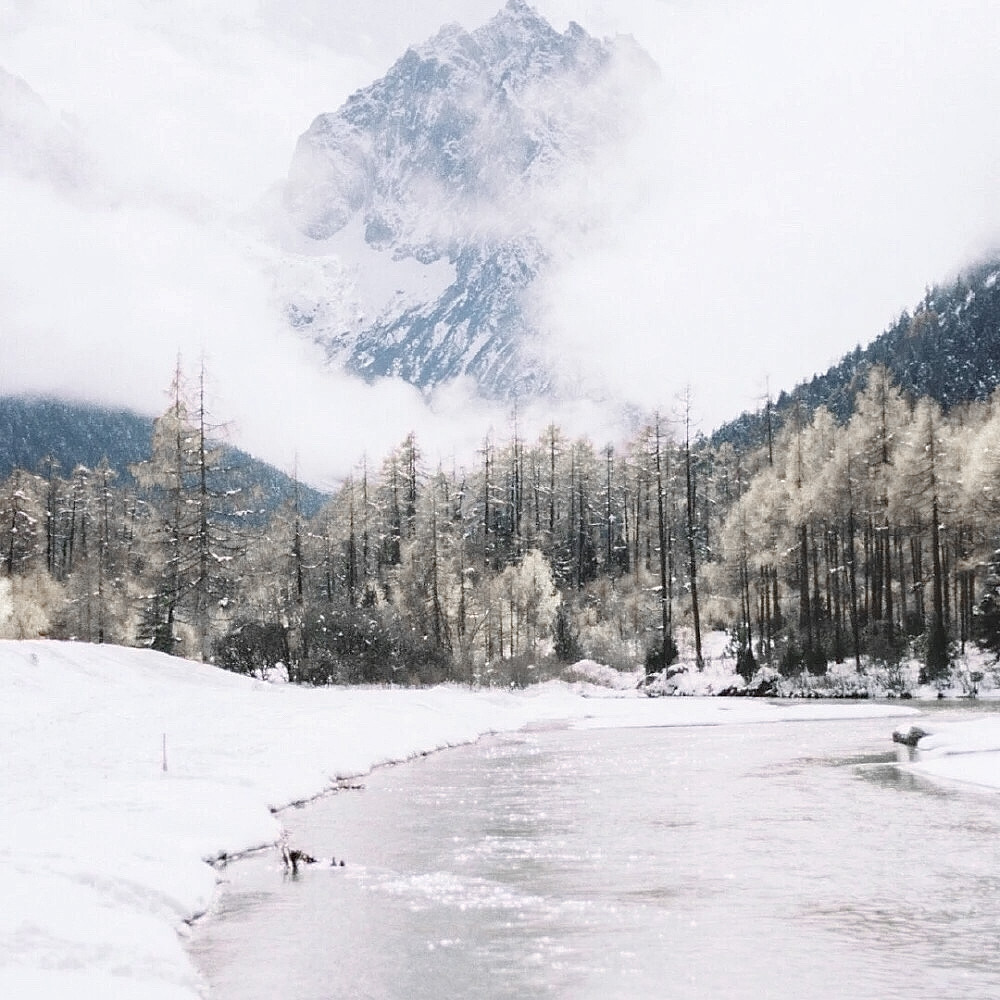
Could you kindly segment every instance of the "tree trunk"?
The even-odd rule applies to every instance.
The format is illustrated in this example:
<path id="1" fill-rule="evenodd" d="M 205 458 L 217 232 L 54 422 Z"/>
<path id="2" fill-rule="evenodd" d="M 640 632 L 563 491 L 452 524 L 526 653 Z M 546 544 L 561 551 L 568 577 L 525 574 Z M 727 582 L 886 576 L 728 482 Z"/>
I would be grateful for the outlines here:
<path id="1" fill-rule="evenodd" d="M 694 635 L 695 643 L 696 663 L 699 670 L 704 668 L 701 633 L 697 578 L 696 539 L 695 512 L 696 508 L 694 479 L 691 454 L 687 413 L 685 419 L 685 465 L 687 516 L 687 541 Z"/>

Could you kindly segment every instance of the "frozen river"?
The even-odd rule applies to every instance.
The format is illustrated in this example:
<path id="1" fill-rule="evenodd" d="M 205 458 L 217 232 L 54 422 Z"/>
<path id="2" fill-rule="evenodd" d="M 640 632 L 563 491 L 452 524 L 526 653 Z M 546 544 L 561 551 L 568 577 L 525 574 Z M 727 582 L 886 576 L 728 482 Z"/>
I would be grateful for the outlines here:
<path id="1" fill-rule="evenodd" d="M 370 774 L 362 790 L 341 792 L 282 815 L 293 844 L 317 855 L 347 857 L 347 868 L 307 868 L 298 879 L 285 878 L 276 851 L 230 865 L 218 909 L 195 930 L 191 949 L 217 1000 L 289 1000 L 558 997 L 573 1000 L 672 998 L 893 1000 L 918 996 L 991 1000 L 1000 995 L 1000 795 L 930 783 L 895 767 L 888 719 L 685 728 L 535 730 L 491 739 Z"/>

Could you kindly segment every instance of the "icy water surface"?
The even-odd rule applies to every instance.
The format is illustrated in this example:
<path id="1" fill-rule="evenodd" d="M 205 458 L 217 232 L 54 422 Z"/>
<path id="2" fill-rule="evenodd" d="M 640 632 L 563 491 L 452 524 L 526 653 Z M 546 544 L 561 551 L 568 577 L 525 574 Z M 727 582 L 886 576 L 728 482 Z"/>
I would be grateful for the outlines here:
<path id="1" fill-rule="evenodd" d="M 315 854 L 347 857 L 346 869 L 309 868 L 297 879 L 285 878 L 275 851 L 230 866 L 218 911 L 199 926 L 192 947 L 216 1000 L 296 1000 L 553 997 L 580 1000 L 664 998 L 830 1000 L 1000 997 L 1000 796 L 925 782 L 895 768 L 890 719 L 828 723 L 781 723 L 726 728 L 532 731 L 486 741 L 371 774 L 362 791 L 342 792 L 283 815 L 296 845 Z"/>

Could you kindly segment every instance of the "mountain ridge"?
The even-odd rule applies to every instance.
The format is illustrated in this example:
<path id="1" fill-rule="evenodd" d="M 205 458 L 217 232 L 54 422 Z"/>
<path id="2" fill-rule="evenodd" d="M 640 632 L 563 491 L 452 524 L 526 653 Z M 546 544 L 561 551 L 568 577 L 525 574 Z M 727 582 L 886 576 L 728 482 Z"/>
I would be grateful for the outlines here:
<path id="1" fill-rule="evenodd" d="M 133 482 L 131 467 L 150 458 L 154 419 L 123 408 L 110 408 L 47 397 L 22 396 L 0 396 L 0 479 L 6 478 L 16 469 L 31 472 L 40 471 L 49 460 L 66 476 L 79 466 L 96 468 L 105 458 L 120 482 Z M 311 516 L 327 499 L 326 494 L 295 481 L 280 470 L 231 445 L 222 445 L 224 471 L 217 474 L 223 479 L 225 488 L 252 492 L 263 510 L 272 510 L 297 492 L 302 510 Z"/>
<path id="2" fill-rule="evenodd" d="M 820 406 L 825 406 L 842 422 L 850 416 L 857 395 L 865 386 L 869 372 L 877 364 L 885 367 L 901 390 L 911 398 L 930 397 L 947 410 L 963 403 L 988 400 L 1000 386 L 1000 255 L 992 254 L 967 267 L 950 283 L 931 286 L 913 310 L 903 311 L 895 322 L 865 346 L 858 345 L 828 369 L 779 394 L 771 407 L 743 414 L 717 428 L 709 438 L 716 444 L 728 442 L 741 451 L 757 447 L 766 441 L 769 419 L 772 433 L 793 418 L 796 409 L 810 415 Z"/>
<path id="3" fill-rule="evenodd" d="M 595 39 L 574 22 L 561 34 L 522 0 L 511 0 L 495 17 L 473 32 L 448 24 L 424 44 L 410 47 L 381 79 L 350 96 L 338 111 L 319 115 L 297 144 L 284 192 L 284 207 L 297 229 L 321 249 L 358 218 L 366 246 L 394 261 L 449 262 L 455 278 L 435 295 L 411 297 L 348 325 L 333 302 L 291 302 L 294 325 L 323 347 L 329 360 L 369 379 L 395 375 L 427 390 L 459 376 L 471 377 L 485 396 L 504 397 L 538 394 L 552 389 L 553 375 L 538 363 L 531 342 L 539 336 L 528 307 L 536 284 L 545 274 L 559 222 L 553 215 L 554 193 L 568 172 L 584 168 L 596 149 L 633 129 L 626 92 L 656 79 L 656 67 L 634 41 Z M 611 72 L 612 65 L 625 67 L 623 80 Z"/>

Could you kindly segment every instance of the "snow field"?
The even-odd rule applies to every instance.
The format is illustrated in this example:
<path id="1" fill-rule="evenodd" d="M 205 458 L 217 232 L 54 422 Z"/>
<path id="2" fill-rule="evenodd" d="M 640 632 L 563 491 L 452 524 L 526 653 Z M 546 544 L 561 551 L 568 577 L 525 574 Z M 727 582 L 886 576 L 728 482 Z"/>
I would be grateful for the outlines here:
<path id="1" fill-rule="evenodd" d="M 937 722 L 932 718 L 924 718 L 913 727 L 901 727 L 895 732 L 902 736 L 909 735 L 913 728 L 924 734 L 916 744 L 917 754 L 906 766 L 913 771 L 933 777 L 1000 790 L 1000 714 L 995 714 L 959 722 Z"/>
<path id="2" fill-rule="evenodd" d="M 42 641 L 0 642 L 0 740 L 2 821 L 0 834 L 0 997 L 140 1000 L 195 1000 L 203 988 L 182 943 L 184 922 L 209 908 L 216 889 L 216 871 L 205 861 L 273 843 L 281 836 L 281 821 L 271 810 L 317 795 L 342 778 L 360 775 L 378 765 L 545 720 L 564 720 L 580 726 L 701 725 L 815 718 L 914 714 L 914 710 L 856 703 L 780 705 L 746 699 L 652 699 L 621 690 L 600 698 L 596 687 L 553 682 L 520 692 L 472 691 L 455 687 L 424 689 L 307 689 L 269 684 L 145 650 Z"/>

